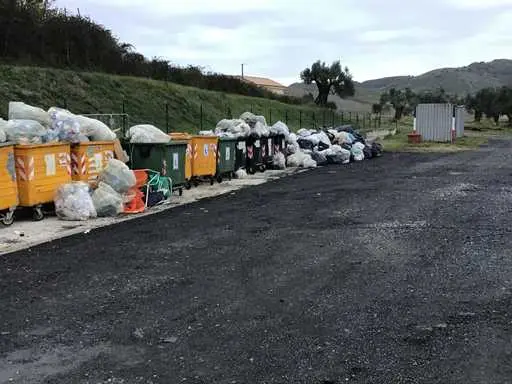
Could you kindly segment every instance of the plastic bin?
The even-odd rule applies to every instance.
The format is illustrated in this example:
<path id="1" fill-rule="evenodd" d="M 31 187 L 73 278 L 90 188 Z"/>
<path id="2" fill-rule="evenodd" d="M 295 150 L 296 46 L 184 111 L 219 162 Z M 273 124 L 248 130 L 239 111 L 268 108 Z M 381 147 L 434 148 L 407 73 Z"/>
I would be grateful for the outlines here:
<path id="1" fill-rule="evenodd" d="M 186 133 L 170 133 L 172 140 L 183 141 L 187 143 L 186 153 L 185 166 L 185 181 L 186 179 L 185 185 L 188 190 L 191 186 L 190 182 L 192 178 L 192 159 L 193 155 L 192 144 L 192 136 Z"/>
<path id="2" fill-rule="evenodd" d="M 186 154 L 188 143 L 185 141 L 171 141 L 170 143 L 164 144 L 152 144 L 132 143 L 130 146 L 130 152 L 131 164 L 133 169 L 148 169 L 159 172 L 163 176 L 169 177 L 172 180 L 173 190 L 178 190 L 181 196 L 186 182 Z"/>
<path id="3" fill-rule="evenodd" d="M 208 178 L 213 186 L 217 168 L 217 156 L 218 136 L 192 136 L 191 145 L 192 143 L 192 179 L 195 185 L 197 185 L 201 179 Z"/>
<path id="4" fill-rule="evenodd" d="M 18 203 L 18 196 L 16 176 L 14 152 L 14 146 L 10 143 L 0 143 L 0 220 L 5 225 L 10 225 L 13 223 L 15 210 Z"/>
<path id="5" fill-rule="evenodd" d="M 235 171 L 237 143 L 239 141 L 235 138 L 220 138 L 218 142 L 217 167 L 217 180 L 220 184 L 226 175 L 231 181 L 232 175 L 233 177 Z"/>
<path id="6" fill-rule="evenodd" d="M 261 147 L 261 139 L 253 136 L 249 136 L 246 140 L 246 170 L 248 174 L 254 174 L 258 169 L 261 173 L 265 171 L 265 165 L 263 159 Z"/>
<path id="7" fill-rule="evenodd" d="M 74 145 L 71 146 L 71 156 L 72 178 L 73 181 L 80 181 L 87 182 L 90 184 L 95 184 L 99 174 L 107 165 L 109 160 L 114 158 L 114 141 L 103 141 L 101 142 L 87 142 Z"/>
<path id="8" fill-rule="evenodd" d="M 70 145 L 67 143 L 52 143 L 50 144 L 26 145 L 17 145 L 14 147 L 16 175 L 18 188 L 19 206 L 34 208 L 33 220 L 41 220 L 44 216 L 41 205 L 53 202 L 54 196 L 56 191 L 60 185 L 71 182 L 71 172 Z"/>
<path id="9" fill-rule="evenodd" d="M 235 172 L 239 169 L 244 168 L 245 170 L 246 164 L 246 139 L 244 138 L 238 138 L 236 143 L 235 156 Z"/>
<path id="10" fill-rule="evenodd" d="M 260 139 L 261 145 L 261 151 L 262 161 L 264 165 L 265 163 L 265 168 L 272 168 L 273 158 L 273 139 L 272 135 L 267 137 L 263 137 Z"/>
<path id="11" fill-rule="evenodd" d="M 281 134 L 277 135 L 273 135 L 272 137 L 273 147 L 273 153 L 275 154 L 279 152 L 283 153 L 284 155 L 286 148 L 286 143 L 285 136 Z"/>

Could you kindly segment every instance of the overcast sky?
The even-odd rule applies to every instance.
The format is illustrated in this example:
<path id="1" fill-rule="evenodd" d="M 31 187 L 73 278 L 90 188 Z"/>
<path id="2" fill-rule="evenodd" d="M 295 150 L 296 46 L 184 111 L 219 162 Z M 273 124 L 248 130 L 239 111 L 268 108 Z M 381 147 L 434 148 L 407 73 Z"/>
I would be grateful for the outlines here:
<path id="1" fill-rule="evenodd" d="M 393 75 L 416 75 L 435 68 L 461 66 L 477 61 L 488 61 L 498 58 L 512 58 L 512 0 L 294 0 L 57 0 L 57 5 L 75 12 L 78 7 L 82 15 L 87 15 L 113 31 L 120 40 L 134 45 L 138 51 L 149 57 L 156 56 L 168 59 L 173 63 L 201 65 L 209 70 L 230 74 L 240 74 L 240 63 L 245 63 L 245 74 L 269 77 L 287 85 L 298 80 L 300 71 L 318 59 L 331 62 L 340 58 L 343 65 L 347 65 L 357 81 Z"/>

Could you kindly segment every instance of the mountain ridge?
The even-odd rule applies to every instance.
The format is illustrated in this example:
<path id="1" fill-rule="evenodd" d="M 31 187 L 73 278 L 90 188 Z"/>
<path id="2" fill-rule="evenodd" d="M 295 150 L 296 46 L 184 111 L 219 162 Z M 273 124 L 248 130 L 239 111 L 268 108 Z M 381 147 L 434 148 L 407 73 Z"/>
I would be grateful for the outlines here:
<path id="1" fill-rule="evenodd" d="M 378 102 L 380 94 L 392 88 L 404 89 L 408 87 L 417 92 L 432 90 L 442 87 L 447 93 L 462 96 L 474 93 L 481 89 L 489 87 L 500 87 L 505 85 L 512 86 L 512 60 L 503 58 L 485 62 L 474 62 L 464 67 L 446 67 L 431 70 L 416 76 L 409 75 L 384 77 L 355 83 L 356 93 L 354 97 L 342 99 L 337 96 L 330 96 L 329 100 L 335 102 L 342 110 L 370 111 L 372 104 Z M 287 93 L 292 96 L 301 97 L 310 92 L 316 97 L 316 86 L 302 83 L 295 83 L 288 86 Z"/>

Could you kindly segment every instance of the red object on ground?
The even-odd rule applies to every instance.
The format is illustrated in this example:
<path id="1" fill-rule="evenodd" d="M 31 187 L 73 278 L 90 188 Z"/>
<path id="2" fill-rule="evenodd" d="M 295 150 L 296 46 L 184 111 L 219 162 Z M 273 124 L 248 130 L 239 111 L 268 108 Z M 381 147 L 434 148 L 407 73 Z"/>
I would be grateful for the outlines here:
<path id="1" fill-rule="evenodd" d="M 408 134 L 408 142 L 412 144 L 417 144 L 421 143 L 422 139 L 421 135 L 414 131 L 414 132 Z"/>
<path id="2" fill-rule="evenodd" d="M 148 177 L 146 170 L 133 170 L 136 180 L 135 186 L 128 191 L 127 195 L 134 195 L 133 199 L 128 203 L 125 204 L 124 209 L 124 213 L 140 213 L 144 212 L 145 208 L 145 196 L 141 189 L 147 183 Z"/>

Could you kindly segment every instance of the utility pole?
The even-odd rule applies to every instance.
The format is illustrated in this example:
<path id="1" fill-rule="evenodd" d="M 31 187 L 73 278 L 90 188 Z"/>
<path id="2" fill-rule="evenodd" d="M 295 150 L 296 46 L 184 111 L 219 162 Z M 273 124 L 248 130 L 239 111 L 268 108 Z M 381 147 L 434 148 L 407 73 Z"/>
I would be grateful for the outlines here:
<path id="1" fill-rule="evenodd" d="M 244 63 L 242 63 L 241 66 L 241 76 L 243 80 L 244 77 Z"/>

